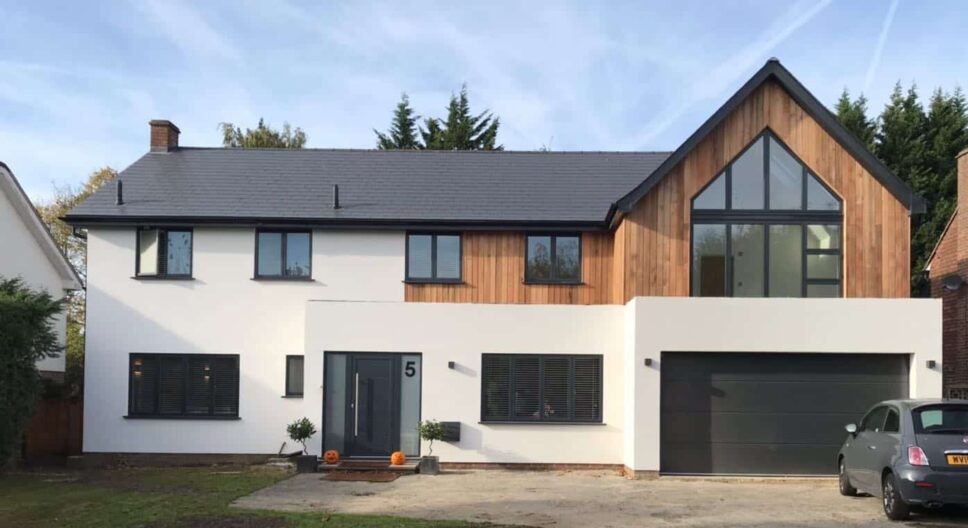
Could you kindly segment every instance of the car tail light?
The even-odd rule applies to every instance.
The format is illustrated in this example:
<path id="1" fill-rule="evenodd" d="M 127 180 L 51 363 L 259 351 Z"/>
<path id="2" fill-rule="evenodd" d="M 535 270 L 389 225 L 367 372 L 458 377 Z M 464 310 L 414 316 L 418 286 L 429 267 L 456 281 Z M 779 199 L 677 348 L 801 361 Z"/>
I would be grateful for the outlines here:
<path id="1" fill-rule="evenodd" d="M 924 452 L 920 447 L 914 446 L 910 446 L 908 449 L 908 461 L 910 465 L 917 466 L 928 466 L 929 464 L 928 459 Z"/>

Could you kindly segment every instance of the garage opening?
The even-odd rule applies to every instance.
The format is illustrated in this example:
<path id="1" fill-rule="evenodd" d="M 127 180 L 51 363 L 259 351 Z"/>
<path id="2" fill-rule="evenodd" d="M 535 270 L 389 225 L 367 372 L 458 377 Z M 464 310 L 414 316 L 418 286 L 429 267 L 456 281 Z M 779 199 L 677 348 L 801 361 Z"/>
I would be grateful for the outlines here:
<path id="1" fill-rule="evenodd" d="M 837 472 L 836 455 L 846 436 L 843 425 L 858 422 L 869 407 L 882 400 L 908 397 L 908 355 L 896 354 L 713 353 L 666 352 L 661 355 L 661 411 L 660 472 L 667 474 L 744 474 L 831 475 Z"/>

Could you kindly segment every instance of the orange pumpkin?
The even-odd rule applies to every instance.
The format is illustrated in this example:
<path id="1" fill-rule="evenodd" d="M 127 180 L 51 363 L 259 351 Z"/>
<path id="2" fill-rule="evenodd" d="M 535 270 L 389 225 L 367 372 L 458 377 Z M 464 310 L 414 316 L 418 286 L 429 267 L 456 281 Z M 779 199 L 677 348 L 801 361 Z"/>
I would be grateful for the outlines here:
<path id="1" fill-rule="evenodd" d="M 339 463 L 340 459 L 339 452 L 335 450 L 327 450 L 324 454 L 324 461 L 326 464 L 333 465 Z"/>
<path id="2" fill-rule="evenodd" d="M 404 453 L 400 451 L 397 451 L 391 454 L 391 465 L 402 465 L 406 463 L 406 457 Z"/>

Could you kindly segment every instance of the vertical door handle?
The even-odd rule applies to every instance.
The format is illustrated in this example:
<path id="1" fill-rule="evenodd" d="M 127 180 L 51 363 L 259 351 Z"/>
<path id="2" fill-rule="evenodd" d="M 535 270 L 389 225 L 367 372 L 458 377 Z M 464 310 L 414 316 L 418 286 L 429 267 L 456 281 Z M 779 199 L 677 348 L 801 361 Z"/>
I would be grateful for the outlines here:
<path id="1" fill-rule="evenodd" d="M 359 374 L 358 371 L 355 375 L 355 385 L 354 408 L 354 437 L 358 437 L 358 429 L 359 407 Z"/>

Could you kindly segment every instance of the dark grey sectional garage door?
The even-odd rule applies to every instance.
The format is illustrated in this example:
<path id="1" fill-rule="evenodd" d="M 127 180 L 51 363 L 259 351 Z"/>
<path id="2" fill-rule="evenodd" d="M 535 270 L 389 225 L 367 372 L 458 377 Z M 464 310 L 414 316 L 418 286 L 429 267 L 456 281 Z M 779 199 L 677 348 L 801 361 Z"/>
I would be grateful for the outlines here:
<path id="1" fill-rule="evenodd" d="M 661 361 L 661 472 L 695 474 L 836 474 L 836 454 L 845 437 L 844 424 L 857 422 L 871 405 L 881 400 L 908 397 L 908 356 L 880 354 L 673 353 L 663 353 Z"/>

